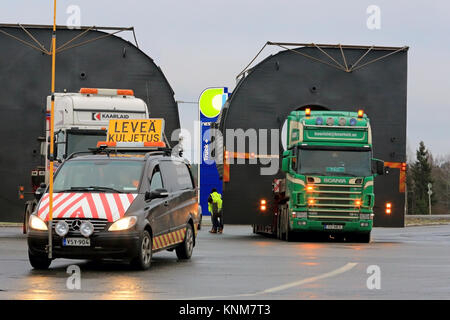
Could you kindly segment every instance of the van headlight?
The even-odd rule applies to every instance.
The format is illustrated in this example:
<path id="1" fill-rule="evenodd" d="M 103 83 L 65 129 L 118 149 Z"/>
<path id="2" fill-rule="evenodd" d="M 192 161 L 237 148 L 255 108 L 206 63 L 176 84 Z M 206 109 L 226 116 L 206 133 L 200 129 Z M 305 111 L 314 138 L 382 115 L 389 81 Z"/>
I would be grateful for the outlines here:
<path id="1" fill-rule="evenodd" d="M 47 231 L 48 229 L 47 224 L 40 218 L 36 215 L 31 215 L 29 219 L 29 226 L 31 229 L 43 231 Z"/>
<path id="2" fill-rule="evenodd" d="M 111 225 L 108 230 L 111 231 L 118 231 L 127 230 L 131 228 L 135 225 L 137 221 L 137 217 L 135 216 L 127 216 L 129 217 L 125 217 L 118 220 Z"/>

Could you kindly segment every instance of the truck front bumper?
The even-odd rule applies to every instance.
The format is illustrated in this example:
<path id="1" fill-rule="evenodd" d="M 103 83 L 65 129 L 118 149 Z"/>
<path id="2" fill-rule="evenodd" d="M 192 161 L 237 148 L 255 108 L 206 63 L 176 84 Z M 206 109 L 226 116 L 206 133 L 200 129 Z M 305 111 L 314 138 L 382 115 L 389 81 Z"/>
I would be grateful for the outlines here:
<path id="1" fill-rule="evenodd" d="M 137 231 L 122 232 L 102 232 L 96 233 L 90 237 L 90 246 L 63 246 L 63 238 L 54 234 L 52 238 L 53 244 L 52 253 L 54 258 L 85 259 L 130 259 L 138 256 L 138 245 L 140 237 Z M 48 244 L 48 233 L 46 232 L 29 230 L 27 241 L 30 252 L 35 255 L 47 255 L 46 248 Z M 69 236 L 72 237 L 83 237 L 81 236 Z"/>
<path id="2" fill-rule="evenodd" d="M 291 231 L 297 231 L 302 232 L 311 231 L 328 232 L 335 233 L 352 232 L 367 233 L 371 231 L 373 224 L 373 220 L 363 220 L 355 219 L 355 221 L 342 221 L 337 220 L 323 221 L 313 220 L 305 218 L 292 218 L 290 222 L 290 227 Z M 325 228 L 327 225 L 338 226 L 342 225 L 342 227 L 330 229 Z"/>

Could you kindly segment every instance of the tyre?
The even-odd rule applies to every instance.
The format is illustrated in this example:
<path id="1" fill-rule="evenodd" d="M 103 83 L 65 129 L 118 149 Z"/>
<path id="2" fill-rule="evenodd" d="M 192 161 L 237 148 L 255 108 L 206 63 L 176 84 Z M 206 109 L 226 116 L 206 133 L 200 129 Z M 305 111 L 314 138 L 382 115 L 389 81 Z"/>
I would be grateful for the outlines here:
<path id="1" fill-rule="evenodd" d="M 178 259 L 183 260 L 190 259 L 193 251 L 194 243 L 194 236 L 193 232 L 192 227 L 189 223 L 186 228 L 185 241 L 176 247 L 176 254 L 178 258 Z"/>
<path id="2" fill-rule="evenodd" d="M 147 230 L 144 230 L 141 236 L 138 246 L 138 256 L 131 260 L 130 264 L 136 269 L 141 270 L 146 270 L 150 268 L 152 256 L 152 238 L 150 234 Z"/>
<path id="3" fill-rule="evenodd" d="M 369 233 L 359 233 L 351 235 L 350 236 L 350 240 L 351 242 L 362 243 L 370 243 L 371 239 L 371 232 L 367 232 Z"/>
<path id="4" fill-rule="evenodd" d="M 30 252 L 32 251 L 28 251 L 29 260 L 32 267 L 37 270 L 46 270 L 48 269 L 50 265 L 52 260 L 47 257 L 46 255 L 35 255 Z"/>
<path id="5" fill-rule="evenodd" d="M 32 203 L 27 203 L 24 214 L 23 230 L 23 234 L 27 234 L 29 230 L 28 222 L 29 222 L 30 215 L 32 214 L 34 208 L 34 204 Z"/>
<path id="6" fill-rule="evenodd" d="M 285 208 L 285 218 L 284 216 L 285 222 L 285 240 L 289 242 L 291 242 L 295 240 L 294 237 L 294 232 L 290 231 L 289 228 L 289 213 L 287 208 Z"/>

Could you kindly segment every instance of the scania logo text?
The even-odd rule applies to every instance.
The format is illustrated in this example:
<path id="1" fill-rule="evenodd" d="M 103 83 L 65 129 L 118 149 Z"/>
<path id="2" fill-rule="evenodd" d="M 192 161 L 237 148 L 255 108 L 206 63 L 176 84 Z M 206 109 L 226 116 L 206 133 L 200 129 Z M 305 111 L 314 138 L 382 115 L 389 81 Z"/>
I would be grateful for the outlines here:
<path id="1" fill-rule="evenodd" d="M 324 178 L 324 182 L 327 183 L 346 183 L 346 179 L 340 178 L 342 179 L 334 178 Z"/>

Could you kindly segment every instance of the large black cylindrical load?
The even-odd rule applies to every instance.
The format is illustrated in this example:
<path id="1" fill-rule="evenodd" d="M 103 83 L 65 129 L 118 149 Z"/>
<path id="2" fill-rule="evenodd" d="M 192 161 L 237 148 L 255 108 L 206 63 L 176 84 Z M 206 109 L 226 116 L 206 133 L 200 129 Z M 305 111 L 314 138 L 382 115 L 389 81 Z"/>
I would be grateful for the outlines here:
<path id="1" fill-rule="evenodd" d="M 51 90 L 51 55 L 47 54 L 52 34 L 51 26 L 0 25 L 0 87 L 2 91 L 0 102 L 1 119 L 0 132 L 2 139 L 0 146 L 0 175 L 2 179 L 0 190 L 0 221 L 23 221 L 24 201 L 18 199 L 18 185 L 25 186 L 27 192 L 31 183 L 29 174 L 34 167 L 44 164 L 40 152 L 40 143 L 37 138 L 45 135 L 46 99 Z M 111 34 L 98 30 L 107 30 L 114 33 L 133 29 L 84 27 L 77 29 L 69 29 L 65 27 L 57 27 L 56 80 L 56 92 L 78 92 L 81 87 L 104 88 L 133 89 L 135 96 L 142 99 L 147 103 L 151 117 L 164 118 L 166 135 L 170 139 L 172 131 L 180 127 L 177 104 L 174 99 L 174 93 L 163 73 L 153 60 L 131 43 Z"/>
<path id="2" fill-rule="evenodd" d="M 228 129 L 277 129 L 281 130 L 285 120 L 291 111 L 310 107 L 314 109 L 352 111 L 363 109 L 371 121 L 373 140 L 374 157 L 385 161 L 387 165 L 399 166 L 406 161 L 407 65 L 407 47 L 400 48 L 302 44 L 280 44 L 271 43 L 287 49 L 267 58 L 251 69 L 245 72 L 225 105 L 217 124 L 223 134 Z M 281 171 L 274 175 L 260 175 L 261 164 L 249 164 L 249 159 L 245 164 L 230 164 L 228 173 L 226 167 L 219 166 L 219 171 L 225 173 L 224 192 L 224 222 L 232 224 L 270 224 L 273 217 L 268 213 L 264 215 L 259 209 L 260 199 L 272 199 L 272 180 L 277 177 L 281 177 Z M 377 176 L 375 183 L 375 226 L 403 227 L 404 223 L 405 194 L 403 188 L 401 168 L 390 169 L 389 175 Z M 385 214 L 385 202 L 391 202 L 393 209 L 390 215 Z M 280 148 L 265 153 L 281 155 L 282 147 L 280 142 Z M 243 157 L 232 153 L 239 150 L 228 150 L 228 157 Z M 251 149 L 247 143 L 245 151 L 251 155 Z M 295 45 L 295 49 L 288 49 L 290 45 Z M 224 145 L 227 145 L 225 133 Z"/>

